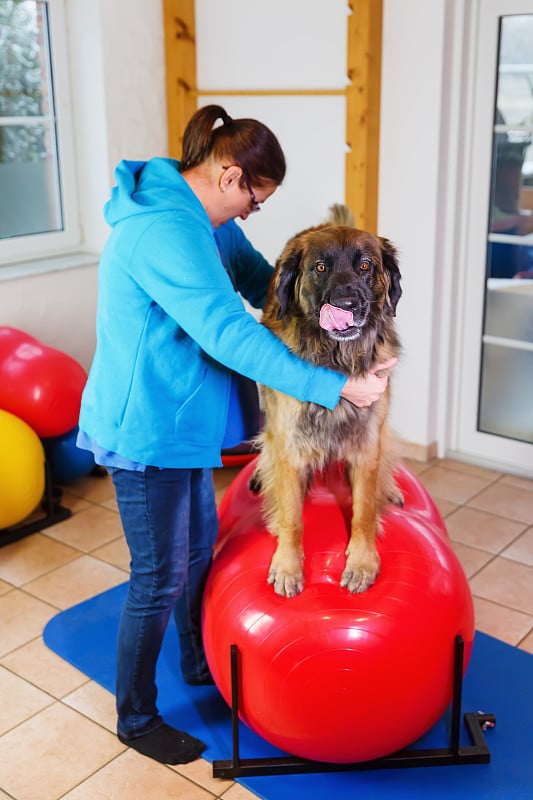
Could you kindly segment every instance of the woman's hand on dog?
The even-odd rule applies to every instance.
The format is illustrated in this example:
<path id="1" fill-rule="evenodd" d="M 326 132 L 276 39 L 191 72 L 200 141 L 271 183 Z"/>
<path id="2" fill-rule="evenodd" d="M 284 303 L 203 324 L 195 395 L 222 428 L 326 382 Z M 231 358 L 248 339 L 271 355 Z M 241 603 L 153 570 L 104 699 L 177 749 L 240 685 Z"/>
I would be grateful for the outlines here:
<path id="1" fill-rule="evenodd" d="M 363 377 L 355 378 L 351 377 L 347 381 L 339 395 L 358 407 L 363 408 L 368 407 L 378 400 L 386 389 L 388 384 L 388 370 L 395 366 L 398 360 L 395 356 L 385 362 L 377 365 L 368 373 Z"/>

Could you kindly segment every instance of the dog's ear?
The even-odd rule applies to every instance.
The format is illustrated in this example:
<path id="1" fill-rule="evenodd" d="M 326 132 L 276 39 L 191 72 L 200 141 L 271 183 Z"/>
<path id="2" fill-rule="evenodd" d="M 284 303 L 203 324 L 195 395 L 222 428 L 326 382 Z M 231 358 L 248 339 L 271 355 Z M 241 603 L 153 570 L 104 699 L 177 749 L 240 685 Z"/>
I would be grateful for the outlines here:
<path id="1" fill-rule="evenodd" d="M 275 294 L 279 303 L 279 307 L 277 317 L 278 320 L 282 319 L 295 304 L 295 290 L 296 280 L 299 273 L 299 266 L 302 256 L 302 249 L 301 244 L 296 239 L 292 239 L 287 245 L 278 260 L 276 267 L 277 274 L 275 285 Z"/>
<path id="2" fill-rule="evenodd" d="M 386 238 L 380 237 L 380 241 L 382 250 L 382 260 L 385 271 L 389 279 L 388 304 L 392 311 L 393 315 L 395 315 L 397 305 L 402 293 L 400 282 L 401 276 L 398 264 L 398 254 L 396 246 Z"/>

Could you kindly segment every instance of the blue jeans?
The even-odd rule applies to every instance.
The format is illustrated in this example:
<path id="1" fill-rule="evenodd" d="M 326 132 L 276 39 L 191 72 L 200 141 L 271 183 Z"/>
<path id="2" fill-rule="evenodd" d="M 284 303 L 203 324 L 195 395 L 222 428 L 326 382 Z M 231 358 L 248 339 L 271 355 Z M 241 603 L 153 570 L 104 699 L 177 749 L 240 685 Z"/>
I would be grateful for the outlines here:
<path id="1" fill-rule="evenodd" d="M 159 469 L 148 466 L 145 473 L 110 467 L 123 528 L 131 555 L 130 582 L 118 629 L 116 692 L 119 734 L 128 739 L 156 730 L 162 722 L 157 710 L 156 665 L 169 618 L 173 612 L 178 631 L 181 653 L 181 669 L 185 679 L 198 680 L 209 674 L 201 637 L 201 604 L 218 529 L 212 472 L 208 469 Z"/>

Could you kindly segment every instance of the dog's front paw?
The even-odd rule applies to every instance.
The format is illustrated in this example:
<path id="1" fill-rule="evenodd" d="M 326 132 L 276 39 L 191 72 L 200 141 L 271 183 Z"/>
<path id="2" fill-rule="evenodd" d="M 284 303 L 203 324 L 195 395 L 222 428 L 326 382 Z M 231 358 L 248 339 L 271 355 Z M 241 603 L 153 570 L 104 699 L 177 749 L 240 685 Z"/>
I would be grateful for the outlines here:
<path id="1" fill-rule="evenodd" d="M 355 570 L 351 570 L 345 569 L 342 574 L 340 584 L 342 588 L 346 588 L 352 593 L 361 593 L 367 590 L 375 582 L 379 570 L 370 570 L 363 566 Z"/>
<path id="2" fill-rule="evenodd" d="M 273 585 L 274 590 L 279 596 L 290 598 L 295 596 L 303 590 L 304 585 L 304 581 L 302 565 L 302 558 L 295 554 L 291 554 L 290 558 L 282 559 L 279 555 L 275 554 L 272 560 L 270 567 L 267 581 L 269 585 Z"/>
<path id="3" fill-rule="evenodd" d="M 254 471 L 249 481 L 249 488 L 252 493 L 259 494 L 261 491 L 261 483 L 258 471 Z"/>
<path id="4" fill-rule="evenodd" d="M 367 559 L 359 563 L 350 558 L 347 559 L 346 566 L 342 574 L 340 584 L 342 588 L 346 588 L 352 593 L 361 593 L 367 590 L 375 581 L 379 572 L 380 564 L 378 556 L 376 552 L 373 557 Z"/>
<path id="5" fill-rule="evenodd" d="M 302 573 L 296 574 L 287 573 L 271 568 L 268 577 L 268 584 L 273 585 L 275 593 L 282 597 L 291 598 L 299 594 L 303 590 L 304 582 Z"/>

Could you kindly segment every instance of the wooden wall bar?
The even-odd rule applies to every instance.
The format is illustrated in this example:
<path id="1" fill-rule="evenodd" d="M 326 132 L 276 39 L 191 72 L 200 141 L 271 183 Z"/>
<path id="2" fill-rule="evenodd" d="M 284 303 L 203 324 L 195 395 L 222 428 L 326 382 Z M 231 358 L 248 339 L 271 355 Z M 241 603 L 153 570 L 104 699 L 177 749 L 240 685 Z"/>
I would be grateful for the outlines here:
<path id="1" fill-rule="evenodd" d="M 168 127 L 168 155 L 178 159 L 181 155 L 183 131 L 188 120 L 197 109 L 196 87 L 196 56 L 194 0 L 163 0 L 163 8 L 165 35 L 166 67 L 166 84 Z"/>
<path id="2" fill-rule="evenodd" d="M 347 143 L 350 149 L 346 158 L 346 201 L 354 213 L 357 226 L 375 233 L 377 231 L 379 141 L 381 68 L 382 14 L 382 0 L 352 0 L 349 4 L 352 11 L 348 23 L 347 63 L 350 83 L 347 89 Z"/>

